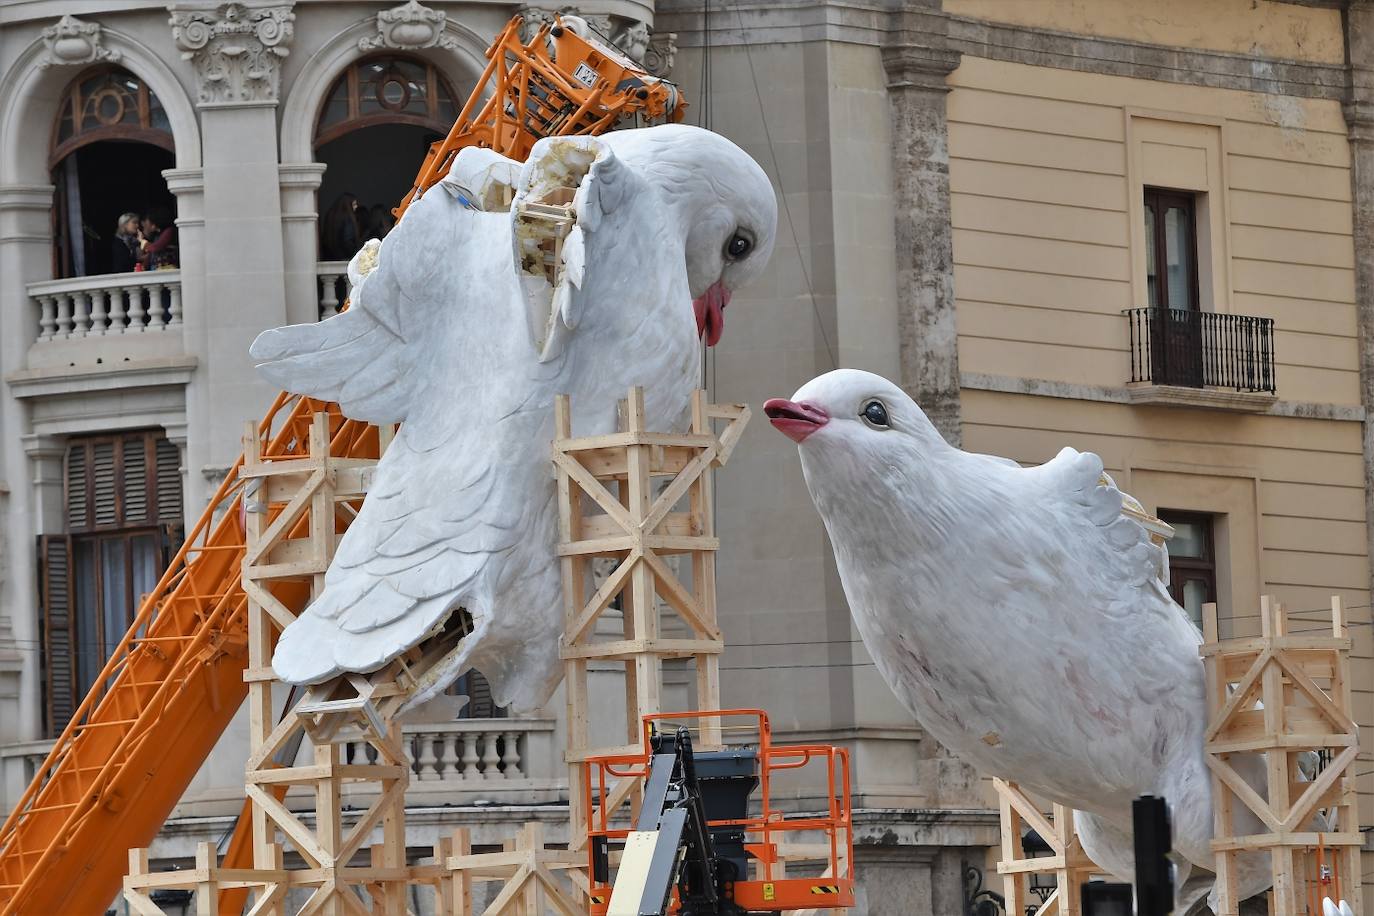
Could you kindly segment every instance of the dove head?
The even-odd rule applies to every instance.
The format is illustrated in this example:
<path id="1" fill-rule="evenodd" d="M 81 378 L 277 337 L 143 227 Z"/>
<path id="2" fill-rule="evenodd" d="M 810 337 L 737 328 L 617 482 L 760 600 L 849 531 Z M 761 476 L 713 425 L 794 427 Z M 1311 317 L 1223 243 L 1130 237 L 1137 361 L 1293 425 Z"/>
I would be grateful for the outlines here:
<path id="1" fill-rule="evenodd" d="M 724 311 L 733 293 L 755 279 L 765 267 L 773 249 L 778 205 L 771 183 L 761 167 L 737 145 L 710 131 L 685 125 L 664 125 L 645 130 L 614 132 L 604 138 L 616 152 L 653 184 L 687 230 L 685 245 L 687 276 L 699 333 L 710 347 L 718 342 L 724 329 Z"/>
<path id="2" fill-rule="evenodd" d="M 803 447 L 814 449 L 842 448 L 882 453 L 897 448 L 914 450 L 917 455 L 949 447 L 918 405 L 895 384 L 876 374 L 854 369 L 838 369 L 817 377 L 798 390 L 790 400 L 775 398 L 765 403 L 764 412 L 775 427 Z"/>
<path id="3" fill-rule="evenodd" d="M 878 375 L 859 370 L 840 369 L 819 376 L 800 388 L 790 400 L 774 398 L 765 403 L 764 410 L 772 425 L 799 444 L 808 481 L 841 489 L 870 488 L 876 479 L 892 469 L 914 470 L 949 455 L 953 451 L 917 404 L 896 385 Z M 821 476 L 813 481 L 815 471 Z"/>

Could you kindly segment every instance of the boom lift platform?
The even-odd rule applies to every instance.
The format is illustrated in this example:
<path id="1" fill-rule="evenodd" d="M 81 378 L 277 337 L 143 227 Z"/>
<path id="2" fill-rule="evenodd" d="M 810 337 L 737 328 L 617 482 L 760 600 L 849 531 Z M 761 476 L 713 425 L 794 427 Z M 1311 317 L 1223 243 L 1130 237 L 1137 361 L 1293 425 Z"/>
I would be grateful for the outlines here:
<path id="1" fill-rule="evenodd" d="M 143 601 L 131 625 L 0 829 L 0 914 L 101 913 L 118 891 L 126 863 L 124 849 L 149 845 L 247 695 L 248 600 L 239 577 L 246 555 L 244 479 L 241 460 L 230 470 L 159 583 Z M 653 77 L 588 30 L 557 22 L 522 45 L 516 16 L 487 49 L 488 65 L 448 136 L 431 149 L 412 189 L 395 213 L 400 217 L 411 200 L 443 177 L 459 149 L 486 146 L 521 160 L 544 136 L 601 133 L 632 117 L 681 119 L 686 105 L 672 84 Z M 316 413 L 326 413 L 330 456 L 342 459 L 376 459 L 380 452 L 377 428 L 341 416 L 336 405 L 282 393 L 258 427 L 265 461 L 306 457 Z M 273 582 L 270 593 L 281 608 L 297 614 L 310 599 L 311 575 Z M 334 519 L 337 534 L 346 529 L 351 516 L 343 504 Z M 234 854 L 248 850 L 240 832 Z"/>
<path id="2" fill-rule="evenodd" d="M 848 753 L 830 745 L 773 745 L 768 717 L 763 710 L 736 709 L 651 715 L 644 718 L 645 753 L 591 756 L 583 789 L 587 808 L 598 813 L 588 829 L 592 916 L 642 916 L 671 913 L 693 916 L 822 910 L 853 906 L 851 806 Z M 813 762 L 824 769 L 824 812 L 788 816 L 773 806 L 772 785 L 780 772 L 800 770 Z M 594 801 L 607 795 L 617 778 L 642 777 L 643 796 L 634 830 L 614 826 Z M 758 735 L 758 745 L 694 752 L 690 730 L 682 722 L 694 719 L 714 722 L 716 730 Z M 786 876 L 786 860 L 803 858 L 824 864 L 814 877 Z M 619 868 L 612 883 L 609 866 L 612 846 L 620 846 Z M 760 788 L 759 814 L 748 814 L 754 788 Z M 746 725 L 719 724 L 723 718 L 748 720 Z M 805 834 L 810 843 L 790 839 Z"/>

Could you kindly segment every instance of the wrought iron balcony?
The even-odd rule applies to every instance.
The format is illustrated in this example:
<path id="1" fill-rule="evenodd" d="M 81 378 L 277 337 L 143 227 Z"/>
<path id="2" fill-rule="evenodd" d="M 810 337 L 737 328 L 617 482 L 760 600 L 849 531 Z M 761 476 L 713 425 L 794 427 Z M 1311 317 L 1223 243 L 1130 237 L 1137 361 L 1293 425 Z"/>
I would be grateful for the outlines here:
<path id="1" fill-rule="evenodd" d="M 1274 319 L 1193 310 L 1138 308 L 1125 311 L 1130 330 L 1131 382 L 1184 388 L 1215 389 L 1272 395 L 1276 394 L 1274 360 Z"/>

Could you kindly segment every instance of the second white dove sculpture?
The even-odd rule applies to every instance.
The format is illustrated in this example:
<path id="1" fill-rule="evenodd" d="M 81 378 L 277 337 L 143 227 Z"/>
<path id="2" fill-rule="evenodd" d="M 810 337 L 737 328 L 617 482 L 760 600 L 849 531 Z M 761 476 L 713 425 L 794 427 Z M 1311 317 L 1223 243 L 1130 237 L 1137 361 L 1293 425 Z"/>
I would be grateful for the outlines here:
<path id="1" fill-rule="evenodd" d="M 860 635 L 884 680 L 928 732 L 966 762 L 1076 810 L 1075 824 L 1090 858 L 1124 881 L 1133 878 L 1132 801 L 1144 793 L 1166 798 L 1171 812 L 1180 914 L 1210 890 L 1213 876 L 1189 871 L 1213 868 L 1210 782 L 1202 751 L 1207 714 L 1199 632 L 1160 581 L 1168 559 L 1142 526 L 1121 514 L 1123 498 L 1096 455 L 1065 448 L 1047 464 L 1025 469 L 1012 460 L 963 452 L 946 442 L 914 401 L 897 386 L 872 373 L 840 369 L 812 380 L 787 400 L 771 399 L 764 408 L 774 426 L 798 443 L 805 480 L 831 540 L 843 588 Z M 1248 897 L 1269 885 L 1268 857 L 1241 859 L 1238 887 Z"/>
<path id="2" fill-rule="evenodd" d="M 587 137 L 551 138 L 538 142 L 524 168 L 487 150 L 463 150 L 447 178 L 413 204 L 382 244 L 358 255 L 377 262 L 368 274 L 354 264 L 351 308 L 323 322 L 266 331 L 250 349 L 262 375 L 288 391 L 338 402 L 348 417 L 379 423 L 404 422 L 376 469 L 374 483 L 326 573 L 324 591 L 282 634 L 272 662 L 278 677 L 295 684 L 316 683 L 341 673 L 372 671 L 440 629 L 460 606 L 471 615 L 474 629 L 410 705 L 425 701 L 470 667 L 489 679 L 496 702 L 520 712 L 540 708 L 561 677 L 558 652 L 562 621 L 554 481 L 549 454 L 554 396 L 571 394 L 577 436 L 613 432 L 617 402 L 632 385 L 644 385 L 647 416 L 667 427 L 684 415 L 699 373 L 698 335 L 715 344 L 731 293 L 758 275 L 769 258 L 775 231 L 777 201 L 765 172 L 737 146 L 707 130 L 673 125 Z M 522 203 L 565 202 L 570 194 L 575 221 L 552 266 L 539 246 L 543 224 L 522 212 Z M 494 196 L 475 184 L 519 173 L 514 205 L 496 213 L 478 209 Z"/>

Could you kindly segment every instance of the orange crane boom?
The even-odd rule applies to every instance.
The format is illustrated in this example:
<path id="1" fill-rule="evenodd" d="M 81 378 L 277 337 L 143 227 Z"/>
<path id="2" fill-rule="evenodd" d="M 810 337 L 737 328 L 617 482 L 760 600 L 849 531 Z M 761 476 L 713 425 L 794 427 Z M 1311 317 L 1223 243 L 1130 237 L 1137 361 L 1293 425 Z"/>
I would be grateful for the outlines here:
<path id="1" fill-rule="evenodd" d="M 234 465 L 155 589 L 143 601 L 130 627 L 0 830 L 0 914 L 100 914 L 119 891 L 129 848 L 149 845 L 246 696 L 247 604 L 239 576 L 245 552 L 240 461 Z M 447 137 L 431 147 L 414 186 L 396 212 L 443 177 L 459 149 L 483 145 L 516 159 L 525 159 L 534 143 L 543 136 L 602 133 L 631 115 L 680 120 L 685 106 L 673 85 L 652 76 L 592 34 L 578 34 L 560 21 L 521 44 L 516 16 L 490 45 L 486 70 Z M 330 414 L 331 454 L 364 459 L 378 456 L 377 428 L 341 416 L 336 405 L 282 393 L 260 424 L 268 458 L 304 455 L 311 417 L 322 411 Z M 310 597 L 308 580 L 279 585 L 277 596 L 287 607 L 301 610 Z"/>

